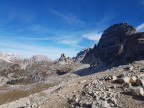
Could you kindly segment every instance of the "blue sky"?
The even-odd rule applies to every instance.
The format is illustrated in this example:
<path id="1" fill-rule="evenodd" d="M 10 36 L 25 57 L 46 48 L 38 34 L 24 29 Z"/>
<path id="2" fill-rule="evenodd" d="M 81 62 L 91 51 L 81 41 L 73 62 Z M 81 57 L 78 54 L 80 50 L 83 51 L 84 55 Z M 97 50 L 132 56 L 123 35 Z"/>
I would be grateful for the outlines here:
<path id="1" fill-rule="evenodd" d="M 76 55 L 80 50 L 87 47 L 92 47 L 96 43 L 97 43 L 103 31 L 112 24 L 122 22 L 127 22 L 137 28 L 138 31 L 144 31 L 144 0 L 0 0 L 0 51 L 4 52 L 15 53 L 24 57 L 29 57 L 36 54 L 41 54 L 46 55 L 51 58 L 55 59 L 59 57 L 61 53 L 65 53 L 66 55 L 71 57 Z"/>

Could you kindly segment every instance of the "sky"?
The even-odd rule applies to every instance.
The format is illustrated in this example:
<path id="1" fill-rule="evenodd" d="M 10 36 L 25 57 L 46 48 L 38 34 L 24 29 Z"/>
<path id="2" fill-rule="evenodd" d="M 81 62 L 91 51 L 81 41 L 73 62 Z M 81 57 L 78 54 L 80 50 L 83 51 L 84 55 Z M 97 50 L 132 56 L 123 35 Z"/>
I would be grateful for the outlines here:
<path id="1" fill-rule="evenodd" d="M 78 52 L 84 48 L 93 47 L 94 44 L 97 44 L 104 30 L 111 25 L 117 23 L 123 22 L 127 22 L 132 25 L 136 28 L 138 32 L 144 32 L 144 0 L 0 0 L 0 51 L 7 53 L 12 53 L 17 54 L 23 57 L 30 57 L 34 55 L 40 54 L 45 55 L 52 59 L 55 59 L 59 57 L 61 53 L 65 53 L 65 55 L 71 57 L 75 56 Z"/>

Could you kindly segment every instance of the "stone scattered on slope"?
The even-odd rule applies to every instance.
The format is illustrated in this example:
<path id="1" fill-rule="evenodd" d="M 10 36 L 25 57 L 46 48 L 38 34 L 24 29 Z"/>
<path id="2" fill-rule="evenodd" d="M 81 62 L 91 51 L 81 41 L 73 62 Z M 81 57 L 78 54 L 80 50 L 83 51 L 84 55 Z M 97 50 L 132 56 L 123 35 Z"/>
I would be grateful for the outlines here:
<path id="1" fill-rule="evenodd" d="M 131 87 L 130 90 L 131 94 L 137 96 L 144 96 L 144 89 L 142 87 L 138 86 L 139 87 Z"/>
<path id="2" fill-rule="evenodd" d="M 69 107 L 72 108 L 88 108 L 86 107 L 91 108 L 118 108 L 119 106 L 117 101 L 118 95 L 119 97 L 118 93 L 114 92 L 111 88 L 105 87 L 101 87 L 102 82 L 99 80 L 97 79 L 92 82 L 93 83 L 87 84 L 85 85 L 80 95 L 74 95 L 72 98 L 68 99 Z"/>

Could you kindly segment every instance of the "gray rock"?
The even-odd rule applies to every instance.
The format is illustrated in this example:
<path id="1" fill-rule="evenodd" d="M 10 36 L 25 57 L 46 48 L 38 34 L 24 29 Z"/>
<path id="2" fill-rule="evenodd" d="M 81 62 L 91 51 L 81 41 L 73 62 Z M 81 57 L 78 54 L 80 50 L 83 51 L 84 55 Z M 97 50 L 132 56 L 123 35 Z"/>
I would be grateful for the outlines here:
<path id="1" fill-rule="evenodd" d="M 144 59 L 144 33 L 137 33 L 135 28 L 127 23 L 118 23 L 120 24 L 115 24 L 106 29 L 102 35 L 99 42 L 98 43 L 93 49 L 89 50 L 89 51 L 86 55 L 82 62 L 85 63 L 89 63 L 89 64 L 94 61 L 99 61 L 100 65 L 104 64 L 112 66 L 116 66 L 118 65 L 127 63 L 132 62 L 136 60 L 139 60 Z"/>
<path id="2" fill-rule="evenodd" d="M 65 65 L 66 64 L 70 64 L 74 63 L 74 60 L 72 58 L 68 57 L 67 58 L 63 52 L 57 62 L 60 64 Z"/>
<path id="3" fill-rule="evenodd" d="M 116 81 L 118 79 L 117 76 L 113 75 L 110 75 L 106 76 L 102 79 L 107 80 Z"/>
<path id="4" fill-rule="evenodd" d="M 37 103 L 33 103 L 31 106 L 31 108 L 38 108 L 38 104 Z"/>
<path id="5" fill-rule="evenodd" d="M 144 72 L 144 68 L 143 68 L 139 70 L 141 71 L 139 72 Z"/>
<path id="6" fill-rule="evenodd" d="M 77 100 L 80 100 L 76 102 L 76 95 L 75 97 L 74 95 L 75 98 L 71 98 L 71 99 L 70 103 L 71 102 L 70 106 L 77 107 L 77 105 L 79 105 L 83 107 L 84 108 L 90 107 L 91 108 L 112 108 L 112 106 L 118 106 L 117 101 L 117 92 L 116 94 L 113 90 L 112 92 L 112 89 L 106 87 L 104 88 L 101 87 L 102 82 L 97 79 L 95 80 L 89 84 L 86 84 L 84 87 L 82 93 L 81 91 L 81 95 L 79 95 L 79 98 Z"/>
<path id="7" fill-rule="evenodd" d="M 75 58 L 75 62 L 81 62 L 85 56 L 89 51 L 91 48 L 86 48 L 84 49 L 78 53 L 76 57 Z"/>

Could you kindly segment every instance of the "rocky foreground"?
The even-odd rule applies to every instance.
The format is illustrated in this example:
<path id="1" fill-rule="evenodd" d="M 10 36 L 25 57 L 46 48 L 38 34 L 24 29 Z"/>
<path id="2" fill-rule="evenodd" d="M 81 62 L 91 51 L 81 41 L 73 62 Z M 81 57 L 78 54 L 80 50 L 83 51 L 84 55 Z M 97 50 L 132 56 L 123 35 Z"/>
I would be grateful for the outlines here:
<path id="1" fill-rule="evenodd" d="M 0 108 L 143 108 L 144 106 L 144 88 L 143 90 L 144 82 L 140 79 L 144 79 L 144 72 L 143 74 L 144 66 L 144 61 L 137 61 L 133 63 L 128 65 L 123 65 L 98 73 L 92 74 L 94 75 L 85 76 L 81 77 L 70 73 L 58 77 L 54 77 L 54 79 L 58 79 L 59 77 L 59 81 L 63 81 L 57 85 L 54 86 L 37 93 L 31 95 L 24 98 L 7 103 L 0 106 Z M 53 79 L 50 79 L 45 82 L 49 83 L 48 82 Z"/>
<path id="2" fill-rule="evenodd" d="M 119 23 L 111 26 L 105 30 L 98 44 L 93 47 L 95 48 L 89 48 L 85 49 L 78 53 L 76 57 L 71 58 L 67 57 L 63 53 L 60 58 L 54 61 L 49 60 L 46 56 L 34 56 L 29 59 L 18 59 L 14 57 L 6 57 L 1 55 L 0 60 L 0 108 L 144 108 L 144 33 L 137 33 L 135 28 L 127 23 Z"/>

